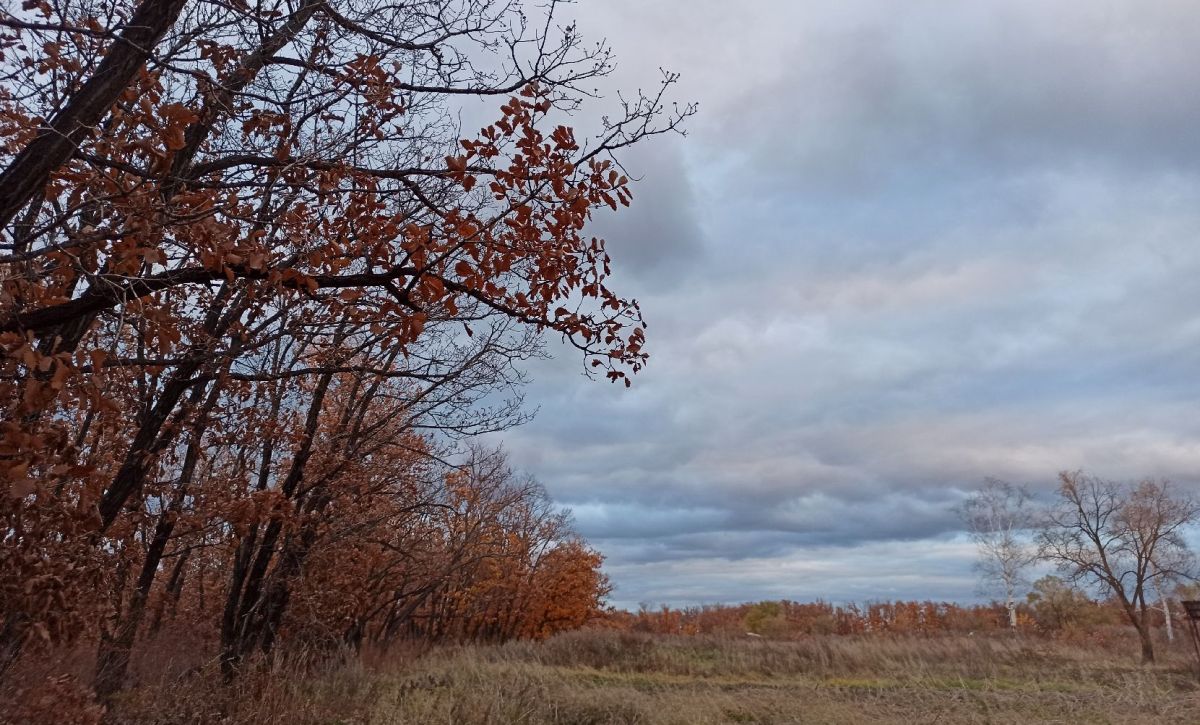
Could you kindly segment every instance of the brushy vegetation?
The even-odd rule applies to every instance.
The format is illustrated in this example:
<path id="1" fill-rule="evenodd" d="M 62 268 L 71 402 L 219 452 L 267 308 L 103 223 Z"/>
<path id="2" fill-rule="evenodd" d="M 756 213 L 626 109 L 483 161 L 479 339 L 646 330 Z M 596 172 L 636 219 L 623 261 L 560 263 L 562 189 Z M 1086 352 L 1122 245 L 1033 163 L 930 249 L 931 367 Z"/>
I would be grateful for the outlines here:
<path id="1" fill-rule="evenodd" d="M 603 631 L 580 631 L 537 642 L 439 648 L 421 655 L 392 653 L 384 659 L 364 655 L 345 665 L 309 668 L 307 674 L 267 669 L 224 690 L 215 679 L 194 674 L 182 681 L 147 682 L 127 694 L 114 713 L 119 721 L 128 724 L 233 722 L 392 725 L 440 723 L 522 723 L 528 725 L 770 723 L 1200 723 L 1200 685 L 1181 641 L 1154 666 L 1141 666 L 1131 655 L 1127 633 L 1098 645 L 1013 636 L 857 637 L 816 636 L 793 641 L 708 637 L 674 637 Z"/>

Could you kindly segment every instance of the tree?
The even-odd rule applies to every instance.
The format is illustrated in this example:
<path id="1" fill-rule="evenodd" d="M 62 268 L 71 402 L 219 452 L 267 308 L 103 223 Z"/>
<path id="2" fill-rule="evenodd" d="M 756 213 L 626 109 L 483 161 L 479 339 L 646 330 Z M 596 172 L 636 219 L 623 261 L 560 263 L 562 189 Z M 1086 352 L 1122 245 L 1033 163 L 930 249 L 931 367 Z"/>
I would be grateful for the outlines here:
<path id="1" fill-rule="evenodd" d="M 230 673 L 246 655 L 271 649 L 314 561 L 378 517 L 439 537 L 446 527 L 412 523 L 442 502 L 439 480 L 431 500 L 408 497 L 420 469 L 408 453 L 440 461 L 463 438 L 520 422 L 521 365 L 554 333 L 579 349 L 588 370 L 625 383 L 647 360 L 640 307 L 611 290 L 605 243 L 585 233 L 594 209 L 629 205 L 632 191 L 616 157 L 622 148 L 676 128 L 694 109 L 664 102 L 676 76 L 667 74 L 653 93 L 628 97 L 586 139 L 562 122 L 595 102 L 591 82 L 614 67 L 606 45 L 585 45 L 573 25 L 558 25 L 555 0 L 532 7 L 504 0 L 272 0 L 247 5 L 206 0 L 31 0 L 22 15 L 0 18 L 0 511 L 0 674 L 27 643 L 64 644 L 81 635 L 99 640 L 96 688 L 103 694 L 119 689 L 132 649 L 146 628 L 186 601 L 190 582 L 225 588 L 200 608 L 208 616 L 219 598 L 222 659 Z M 495 121 L 473 132 L 460 127 L 461 98 L 495 104 Z M 452 569 L 461 563 L 435 547 L 410 552 L 424 565 Z M 378 544 L 348 548 L 362 563 L 382 555 Z M 371 583 L 381 601 L 394 582 Z"/>
<path id="2" fill-rule="evenodd" d="M 1032 605 L 1039 627 L 1050 630 L 1060 630 L 1079 623 L 1083 617 L 1085 611 L 1095 605 L 1084 592 L 1061 578 L 1053 575 L 1045 575 L 1032 584 L 1032 591 L 1027 594 L 1027 601 Z"/>
<path id="3" fill-rule="evenodd" d="M 1193 557 L 1183 536 L 1184 530 L 1200 516 L 1200 505 L 1191 497 L 1175 490 L 1168 481 L 1143 480 L 1133 485 L 1122 485 L 1076 471 L 1060 473 L 1059 502 L 1049 510 L 1038 536 L 1040 554 L 1057 564 L 1070 580 L 1097 584 L 1114 597 L 1139 637 L 1143 663 L 1155 660 L 1147 600 L 1148 591 L 1159 578 L 1191 577 L 1193 567 Z"/>
<path id="4" fill-rule="evenodd" d="M 744 625 L 747 632 L 763 636 L 779 636 L 786 628 L 786 622 L 781 603 L 776 601 L 764 601 L 755 604 L 748 609 L 743 618 Z"/>
<path id="5" fill-rule="evenodd" d="M 978 568 L 987 582 L 998 585 L 1003 593 L 1010 629 L 1017 627 L 1017 610 L 1016 593 L 1023 580 L 1023 571 L 1036 559 L 1037 551 L 1025 538 L 1032 527 L 1032 512 L 1029 493 L 1025 488 L 993 478 L 987 478 L 980 489 L 969 496 L 959 507 L 959 512 L 979 552 Z"/>

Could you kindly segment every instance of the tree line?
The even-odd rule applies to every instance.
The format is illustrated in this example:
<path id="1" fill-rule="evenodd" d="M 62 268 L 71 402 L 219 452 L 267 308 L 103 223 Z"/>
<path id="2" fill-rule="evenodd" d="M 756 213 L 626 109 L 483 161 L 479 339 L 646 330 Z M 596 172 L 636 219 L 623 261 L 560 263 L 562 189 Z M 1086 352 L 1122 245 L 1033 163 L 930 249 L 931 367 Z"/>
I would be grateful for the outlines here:
<path id="1" fill-rule="evenodd" d="M 607 45 L 585 43 L 552 0 L 532 7 L 504 0 L 270 0 L 254 3 L 193 0 L 29 0 L 0 17 L 0 681 L 24 659 L 83 642 L 95 647 L 95 691 L 104 698 L 123 688 L 136 648 L 174 620 L 204 632 L 227 679 L 286 640 L 360 642 L 406 636 L 446 639 L 541 636 L 590 618 L 606 589 L 597 554 L 578 538 L 537 485 L 510 472 L 501 454 L 471 445 L 470 438 L 522 422 L 523 366 L 555 335 L 579 352 L 589 374 L 624 383 L 647 361 L 639 305 L 611 290 L 606 246 L 584 228 L 595 210 L 629 205 L 632 190 L 615 154 L 652 136 L 676 130 L 695 108 L 665 102 L 676 77 L 666 73 L 652 92 L 625 97 L 582 138 L 564 121 L 594 107 L 596 81 L 614 68 Z M 462 113 L 493 108 L 493 123 L 465 130 Z"/>
<path id="2" fill-rule="evenodd" d="M 714 604 L 680 607 L 642 605 L 635 611 L 609 610 L 599 625 L 623 631 L 683 635 L 756 636 L 785 639 L 819 635 L 866 636 L 1003 634 L 1010 631 L 1008 610 L 1003 602 L 970 605 L 929 600 L 905 600 L 834 604 L 826 601 L 802 602 L 787 600 L 770 600 L 737 604 Z M 1106 629 L 1121 627 L 1125 619 L 1116 601 L 1092 598 L 1059 577 L 1048 575 L 1033 583 L 1032 590 L 1016 604 L 1018 629 L 1025 634 L 1067 638 L 1086 637 Z"/>
<path id="3" fill-rule="evenodd" d="M 1200 599 L 1200 570 L 1186 538 L 1200 520 L 1200 503 L 1188 491 L 1165 480 L 1145 479 L 1129 483 L 1111 481 L 1080 471 L 1062 471 L 1052 500 L 1037 502 L 1028 488 L 989 477 L 956 508 L 978 550 L 978 569 L 985 582 L 1003 597 L 998 602 L 974 605 L 932 601 L 873 601 L 866 604 L 780 601 L 683 607 L 641 605 L 636 612 L 609 611 L 602 622 L 615 629 L 663 634 L 697 634 L 752 635 L 784 638 L 815 635 L 967 634 L 1010 631 L 1053 636 L 1089 636 L 1127 626 L 1136 633 L 1139 653 L 1144 662 L 1155 661 L 1155 632 L 1160 628 L 1171 642 L 1182 599 Z M 1029 572 L 1040 563 L 1058 570 L 1029 582 Z"/>

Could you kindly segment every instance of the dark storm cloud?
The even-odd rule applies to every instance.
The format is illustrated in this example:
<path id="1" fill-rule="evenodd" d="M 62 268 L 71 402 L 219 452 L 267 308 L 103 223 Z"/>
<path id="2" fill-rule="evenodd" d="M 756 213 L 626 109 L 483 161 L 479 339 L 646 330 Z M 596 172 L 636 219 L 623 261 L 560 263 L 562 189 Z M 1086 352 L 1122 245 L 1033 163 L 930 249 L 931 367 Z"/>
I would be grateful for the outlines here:
<path id="1" fill-rule="evenodd" d="M 513 457 L 577 512 L 580 530 L 606 553 L 620 604 L 790 597 L 974 597 L 970 547 L 955 533 L 954 504 L 986 475 L 1049 487 L 1059 469 L 1084 467 L 1110 477 L 1168 476 L 1188 484 L 1200 481 L 1200 214 L 1200 75 L 1200 7 L 1192 3 L 1034 2 L 647 3 L 617 0 L 579 6 L 581 30 L 610 37 L 623 62 L 617 81 L 644 86 L 659 64 L 685 73 L 681 94 L 702 102 L 689 139 L 649 147 L 628 160 L 640 181 L 633 208 L 597 221 L 618 262 L 616 287 L 644 303 L 652 361 L 630 391 L 584 380 L 572 354 L 536 366 L 529 399 L 542 407 L 537 421 L 504 437 Z"/>

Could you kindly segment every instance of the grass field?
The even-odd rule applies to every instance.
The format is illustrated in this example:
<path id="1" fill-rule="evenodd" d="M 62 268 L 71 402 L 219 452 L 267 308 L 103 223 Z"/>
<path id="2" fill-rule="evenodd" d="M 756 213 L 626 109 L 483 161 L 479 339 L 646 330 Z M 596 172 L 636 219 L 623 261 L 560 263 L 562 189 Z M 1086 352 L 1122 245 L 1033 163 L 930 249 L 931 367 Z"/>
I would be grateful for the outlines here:
<path id="1" fill-rule="evenodd" d="M 518 644 L 492 649 L 470 649 L 436 654 L 381 695 L 371 713 L 371 723 L 385 724 L 445 722 L 548 723 L 951 723 L 1200 723 L 1200 695 L 1184 662 L 1149 668 L 1072 647 L 979 638 L 878 640 L 822 638 L 793 642 L 774 642 L 577 634 L 540 644 Z"/>
<path id="2" fill-rule="evenodd" d="M 441 649 L 402 663 L 354 664 L 302 679 L 269 672 L 235 702 L 220 709 L 225 722 L 352 723 L 407 725 L 490 723 L 544 725 L 763 723 L 1151 723 L 1200 723 L 1200 689 L 1182 646 L 1164 656 L 1161 664 L 1144 667 L 1115 647 L 1070 645 L 1038 639 L 967 637 L 896 638 L 815 637 L 793 642 L 693 637 L 664 637 L 606 632 L 578 632 L 544 642 Z M 215 717 L 188 708 L 188 697 L 212 701 L 186 688 L 153 687 L 133 694 L 124 708 L 127 722 L 209 722 Z"/>

